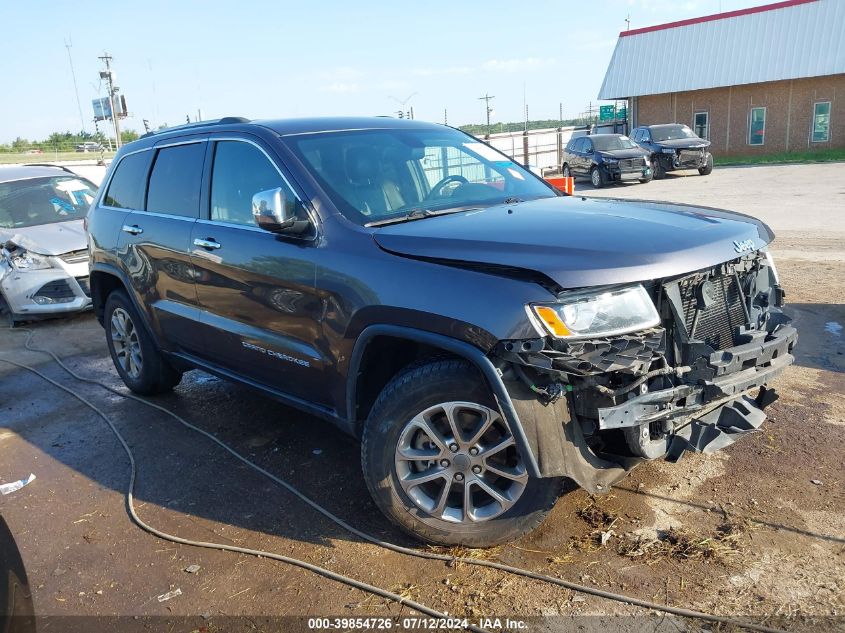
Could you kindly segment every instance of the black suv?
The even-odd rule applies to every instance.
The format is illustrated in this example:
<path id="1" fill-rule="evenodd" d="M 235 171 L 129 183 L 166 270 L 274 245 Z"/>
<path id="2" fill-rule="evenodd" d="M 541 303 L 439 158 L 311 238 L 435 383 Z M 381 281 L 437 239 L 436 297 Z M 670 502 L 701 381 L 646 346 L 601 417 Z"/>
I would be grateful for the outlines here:
<path id="1" fill-rule="evenodd" d="M 649 153 L 634 143 L 626 136 L 619 134 L 595 134 L 571 139 L 565 148 L 561 169 L 563 177 L 582 176 L 589 177 L 594 187 L 599 188 L 610 182 L 618 182 L 632 180 L 638 180 L 643 183 L 651 181 L 652 177 L 649 160 Z"/>
<path id="2" fill-rule="evenodd" d="M 635 128 L 631 135 L 632 140 L 645 150 L 650 153 L 654 179 L 662 179 L 668 171 L 687 169 L 697 169 L 700 175 L 709 175 L 713 168 L 713 156 L 708 150 L 711 142 L 698 137 L 687 125 L 677 124 L 660 124 Z"/>
<path id="3" fill-rule="evenodd" d="M 448 126 L 385 118 L 257 121 L 230 118 L 155 133 L 120 148 L 88 216 L 92 298 L 117 371 L 130 390 L 147 396 L 174 388 L 185 370 L 197 368 L 249 385 L 361 438 L 363 474 L 377 506 L 403 529 L 429 542 L 485 546 L 515 538 L 537 526 L 558 498 L 561 478 L 569 477 L 591 493 L 605 492 L 638 461 L 720 448 L 763 423 L 762 409 L 776 397 L 765 384 L 792 362 L 796 332 L 781 309 L 783 295 L 767 246 L 774 236 L 762 222 L 736 213 L 652 202 L 636 203 L 565 196 L 487 144 Z"/>

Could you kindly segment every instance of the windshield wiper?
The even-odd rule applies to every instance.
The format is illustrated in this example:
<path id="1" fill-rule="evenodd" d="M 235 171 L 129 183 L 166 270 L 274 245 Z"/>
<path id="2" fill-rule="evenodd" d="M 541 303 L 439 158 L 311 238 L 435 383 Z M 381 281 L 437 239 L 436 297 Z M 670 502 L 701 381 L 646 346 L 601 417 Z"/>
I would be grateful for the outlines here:
<path id="1" fill-rule="evenodd" d="M 436 211 L 419 207 L 417 207 L 402 215 L 382 219 L 366 223 L 364 226 L 369 227 L 374 227 L 423 219 L 430 217 L 445 215 L 474 209 L 478 207 L 463 207 L 447 209 Z"/>

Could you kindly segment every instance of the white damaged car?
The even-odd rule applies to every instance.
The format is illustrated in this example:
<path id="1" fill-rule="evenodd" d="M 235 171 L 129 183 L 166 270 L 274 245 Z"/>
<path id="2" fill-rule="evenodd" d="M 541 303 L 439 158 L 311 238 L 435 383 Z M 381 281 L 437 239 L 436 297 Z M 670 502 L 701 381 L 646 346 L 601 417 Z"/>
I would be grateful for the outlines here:
<path id="1" fill-rule="evenodd" d="M 0 305 L 0 311 L 9 313 L 12 323 L 65 313 L 77 312 L 89 308 L 91 303 L 88 281 L 89 271 L 86 233 L 83 224 L 90 205 L 96 195 L 97 187 L 91 182 L 64 168 L 48 166 L 16 166 L 0 168 Z"/>

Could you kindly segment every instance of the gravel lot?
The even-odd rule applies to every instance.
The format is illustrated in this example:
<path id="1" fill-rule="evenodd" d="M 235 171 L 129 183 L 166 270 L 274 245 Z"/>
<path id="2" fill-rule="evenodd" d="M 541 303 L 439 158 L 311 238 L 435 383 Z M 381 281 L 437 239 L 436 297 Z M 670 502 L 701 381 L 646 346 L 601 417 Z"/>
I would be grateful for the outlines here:
<path id="1" fill-rule="evenodd" d="M 686 456 L 677 466 L 655 461 L 636 469 L 608 495 L 594 500 L 580 490 L 568 490 L 542 528 L 517 543 L 478 555 L 647 600 L 751 619 L 792 631 L 843 630 L 845 611 L 845 394 L 845 342 L 834 324 L 845 325 L 845 164 L 718 168 L 708 177 L 676 175 L 644 185 L 621 185 L 595 191 L 584 181 L 576 189 L 585 195 L 668 200 L 734 209 L 760 217 L 778 233 L 773 250 L 800 335 L 796 364 L 775 384 L 781 395 L 761 432 L 715 456 Z M 126 457 L 102 420 L 77 401 L 33 375 L 0 362 L 0 483 L 35 474 L 38 480 L 0 501 L 2 514 L 17 539 L 28 571 L 36 613 L 45 616 L 138 616 L 121 622 L 121 630 L 215 631 L 235 628 L 224 616 L 249 616 L 243 630 L 306 630 L 304 620 L 266 622 L 260 616 L 374 616 L 411 612 L 299 569 L 242 555 L 175 545 L 142 532 L 129 519 L 123 497 L 129 477 Z M 301 558 L 391 590 L 452 614 L 528 618 L 528 631 L 587 629 L 682 631 L 689 623 L 491 570 L 408 558 L 360 541 L 171 419 L 69 377 L 43 355 L 21 350 L 25 334 L 1 331 L 0 356 L 31 364 L 93 402 L 116 420 L 136 455 L 139 467 L 136 504 L 143 519 L 160 529 L 195 539 L 225 542 Z M 190 372 L 173 394 L 155 400 L 224 440 L 360 528 L 394 542 L 410 544 L 373 508 L 361 477 L 357 444 L 325 423 L 200 372 Z M 91 314 L 34 325 L 36 346 L 52 348 L 80 373 L 121 388 L 108 358 L 102 330 Z M 683 539 L 655 541 L 671 527 Z M 182 594 L 161 603 L 157 597 L 178 588 Z M 70 630 L 69 620 L 63 620 L 47 630 Z M 201 566 L 196 574 L 183 571 L 192 563 Z M 85 620 L 85 630 L 95 630 L 98 622 Z"/>

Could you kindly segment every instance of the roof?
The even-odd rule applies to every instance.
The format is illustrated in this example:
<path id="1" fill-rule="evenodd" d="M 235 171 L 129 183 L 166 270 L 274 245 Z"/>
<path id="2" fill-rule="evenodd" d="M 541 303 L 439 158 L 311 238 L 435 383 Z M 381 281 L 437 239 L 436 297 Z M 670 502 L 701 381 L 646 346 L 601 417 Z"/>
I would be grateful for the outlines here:
<path id="1" fill-rule="evenodd" d="M 621 99 L 634 96 L 668 93 L 845 73 L 845 3 L 840 0 L 788 0 L 773 4 L 621 32 L 599 93 L 599 99 Z"/>
<path id="2" fill-rule="evenodd" d="M 442 129 L 442 125 L 420 121 L 387 117 L 313 117 L 306 118 L 254 121 L 253 123 L 264 126 L 282 135 L 304 134 L 335 131 L 371 129 Z"/>
<path id="3" fill-rule="evenodd" d="M 267 120 L 251 120 L 240 117 L 223 117 L 225 118 L 190 123 L 154 131 L 143 135 L 140 139 L 123 145 L 121 151 L 126 152 L 125 148 L 133 148 L 148 147 L 163 140 L 188 134 L 221 132 L 248 131 L 257 127 L 264 128 L 281 136 L 350 130 L 377 129 L 443 129 L 441 125 L 427 122 L 387 117 L 319 117 Z"/>
<path id="4" fill-rule="evenodd" d="M 60 166 L 36 165 L 15 165 L 13 166 L 4 166 L 0 167 L 0 182 L 7 182 L 26 179 L 42 177 L 67 176 L 70 171 Z"/>

